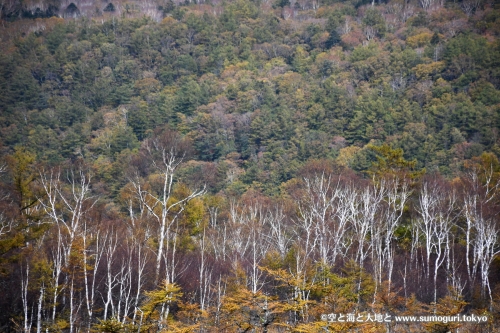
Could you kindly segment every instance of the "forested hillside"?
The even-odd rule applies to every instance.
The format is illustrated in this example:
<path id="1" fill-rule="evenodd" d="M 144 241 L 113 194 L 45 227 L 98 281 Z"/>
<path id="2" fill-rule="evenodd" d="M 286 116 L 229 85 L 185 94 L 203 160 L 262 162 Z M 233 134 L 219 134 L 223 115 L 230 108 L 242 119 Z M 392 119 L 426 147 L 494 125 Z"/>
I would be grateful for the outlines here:
<path id="1" fill-rule="evenodd" d="M 304 332 L 495 332 L 500 330 L 500 5 L 490 0 L 372 0 L 276 0 L 116 2 L 78 1 L 17 2 L 0 0 L 0 234 L 0 330 L 8 332 Z M 398 315 L 447 315 L 484 315 L 488 322 L 396 322 Z M 336 314 L 335 320 L 324 320 L 326 314 Z M 373 316 L 374 321 L 356 320 Z"/>

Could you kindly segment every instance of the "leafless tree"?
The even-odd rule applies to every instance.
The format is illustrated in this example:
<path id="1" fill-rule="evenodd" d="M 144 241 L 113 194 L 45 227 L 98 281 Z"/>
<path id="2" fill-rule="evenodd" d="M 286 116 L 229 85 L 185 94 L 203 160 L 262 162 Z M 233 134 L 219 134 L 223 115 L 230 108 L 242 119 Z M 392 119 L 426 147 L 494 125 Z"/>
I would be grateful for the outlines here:
<path id="1" fill-rule="evenodd" d="M 250 283 L 251 291 L 255 294 L 263 287 L 261 279 L 263 274 L 259 267 L 260 263 L 269 249 L 269 243 L 264 240 L 264 227 L 268 222 L 268 216 L 261 205 L 255 204 L 249 207 L 246 217 L 246 222 L 249 227 L 250 253 Z"/>
<path id="2" fill-rule="evenodd" d="M 12 230 L 12 228 L 14 225 L 14 220 L 8 218 L 2 213 L 0 213 L 0 237 L 8 233 Z"/>
<path id="3" fill-rule="evenodd" d="M 355 261 L 362 267 L 372 245 L 368 237 L 371 232 L 375 222 L 376 215 L 380 207 L 379 207 L 383 194 L 378 187 L 370 186 L 366 186 L 365 188 L 358 191 L 354 188 L 350 191 L 350 195 L 346 201 L 349 205 L 351 211 L 353 231 L 352 231 L 353 239 L 357 247 L 355 257 Z"/>
<path id="4" fill-rule="evenodd" d="M 188 194 L 180 198 L 174 198 L 175 173 L 186 156 L 186 142 L 175 132 L 167 131 L 163 133 L 146 140 L 143 148 L 144 152 L 154 171 L 157 172 L 158 188 L 155 189 L 155 185 L 139 177 L 137 173 L 130 179 L 140 203 L 145 207 L 149 214 L 157 223 L 159 228 L 158 233 L 158 248 L 156 256 L 156 262 L 155 285 L 160 279 L 160 271 L 162 260 L 165 262 L 166 282 L 171 282 L 176 278 L 175 267 L 175 237 L 174 228 L 178 227 L 178 220 L 189 201 L 204 194 L 205 188 L 192 191 Z"/>
<path id="5" fill-rule="evenodd" d="M 54 265 L 52 274 L 54 291 L 52 295 L 53 299 L 52 310 L 52 320 L 54 323 L 55 318 L 57 299 L 61 291 L 59 281 L 63 267 L 67 269 L 70 264 L 74 244 L 77 238 L 82 236 L 85 237 L 85 226 L 84 217 L 94 206 L 97 202 L 98 198 L 91 195 L 91 174 L 81 166 L 76 169 L 72 167 L 65 171 L 66 176 L 63 180 L 61 177 L 62 172 L 58 169 L 44 170 L 40 171 L 40 182 L 44 195 L 39 198 L 39 202 L 46 214 L 48 223 L 52 223 L 57 231 L 57 240 L 56 249 L 52 249 L 52 256 Z M 80 305 L 75 305 L 74 283 L 75 275 L 75 270 L 69 270 L 69 273 L 64 275 L 64 286 L 69 297 L 70 309 L 70 332 L 72 333 L 74 328 L 76 306 L 79 310 Z"/>
<path id="6" fill-rule="evenodd" d="M 371 26 L 366 26 L 363 31 L 364 31 L 365 36 L 367 40 L 368 41 L 369 41 L 375 38 L 378 32 L 377 29 Z"/>
<path id="7" fill-rule="evenodd" d="M 60 228 L 57 228 L 57 242 L 54 247 L 51 248 L 52 274 L 53 291 L 52 298 L 52 323 L 55 323 L 57 304 L 57 299 L 61 291 L 59 284 L 60 277 L 62 272 L 64 261 L 64 256 L 63 249 L 61 232 Z"/>
<path id="8" fill-rule="evenodd" d="M 115 255 L 118 243 L 118 235 L 112 230 L 110 230 L 106 238 L 106 242 L 104 252 L 104 259 L 106 264 L 105 273 L 105 292 L 102 296 L 104 305 L 104 309 L 103 318 L 104 320 L 108 319 L 108 312 L 111 305 L 114 311 L 113 295 L 113 290 L 118 284 L 118 274 L 113 272 L 113 264 L 116 258 Z"/>
<path id="9" fill-rule="evenodd" d="M 47 214 L 49 221 L 59 226 L 66 231 L 68 238 L 67 242 L 64 244 L 66 260 L 70 259 L 69 258 L 73 243 L 77 235 L 82 232 L 83 218 L 88 211 L 97 203 L 98 198 L 91 195 L 91 174 L 87 172 L 82 168 L 75 171 L 72 168 L 66 172 L 65 184 L 61 178 L 61 171 L 52 169 L 46 173 L 43 170 L 40 174 L 40 180 L 45 196 L 38 199 Z"/>
<path id="10" fill-rule="evenodd" d="M 336 259 L 339 254 L 344 253 L 349 243 L 344 236 L 349 218 L 349 206 L 344 204 L 346 193 L 340 183 L 340 178 L 321 174 L 313 177 L 304 179 L 305 190 L 304 197 L 299 207 L 301 215 L 304 220 L 304 225 L 311 223 L 314 231 L 314 244 L 317 248 L 321 262 L 324 264 L 334 264 Z"/>
<path id="11" fill-rule="evenodd" d="M 455 192 L 442 187 L 435 181 L 425 181 L 422 186 L 419 196 L 419 202 L 416 209 L 419 215 L 416 221 L 416 228 L 418 228 L 418 234 L 421 235 L 425 243 L 426 259 L 426 275 L 429 280 L 431 267 L 433 266 L 433 287 L 434 285 L 433 299 L 435 303 L 437 300 L 437 282 L 438 270 L 449 256 L 450 246 L 450 233 L 457 215 L 456 212 L 456 206 L 457 200 Z M 431 266 L 431 257 L 432 257 L 433 264 Z"/>
<path id="12" fill-rule="evenodd" d="M 365 205 L 368 204 L 367 212 L 369 220 L 373 218 L 370 230 L 370 243 L 372 263 L 375 277 L 376 287 L 375 294 L 377 293 L 378 287 L 382 282 L 383 278 L 387 279 L 389 283 L 387 292 L 390 293 L 394 266 L 395 247 L 394 246 L 394 233 L 401 220 L 404 210 L 406 204 L 411 192 L 407 181 L 396 177 L 387 177 L 380 179 L 373 179 L 376 188 L 365 193 Z"/>
<path id="13" fill-rule="evenodd" d="M 211 277 L 212 271 L 212 267 L 208 267 L 207 256 L 207 246 L 206 227 L 203 227 L 203 231 L 200 239 L 199 240 L 200 259 L 199 270 L 199 297 L 200 307 L 203 312 L 209 304 L 210 288 Z"/>
<path id="14" fill-rule="evenodd" d="M 41 333 L 42 325 L 42 310 L 45 292 L 45 286 L 44 282 L 42 282 L 40 287 L 39 294 L 37 312 L 37 329 L 36 327 L 37 333 Z"/>
<path id="15" fill-rule="evenodd" d="M 481 280 L 481 291 L 484 298 L 487 291 L 491 301 L 492 299 L 491 290 L 489 280 L 489 273 L 491 264 L 495 256 L 500 253 L 500 246 L 498 236 L 500 230 L 498 224 L 498 214 L 493 212 L 498 212 L 497 200 L 500 187 L 500 180 L 494 180 L 493 165 L 481 167 L 475 167 L 466 175 L 467 187 L 464 193 L 464 210 L 466 221 L 465 231 L 466 237 L 466 257 L 467 269 L 471 286 L 473 286 L 478 269 L 479 269 Z"/>
<path id="16" fill-rule="evenodd" d="M 268 222 L 269 216 L 262 204 L 258 202 L 253 202 L 246 205 L 244 204 L 239 205 L 233 203 L 231 206 L 231 219 L 232 221 L 230 235 L 231 243 L 235 253 L 233 260 L 235 264 L 244 262 L 248 265 L 247 274 L 249 278 L 248 283 L 252 292 L 257 293 L 262 287 L 261 280 L 263 273 L 259 268 L 259 264 L 264 257 L 269 247 L 269 242 L 265 241 L 264 229 Z"/>
<path id="17" fill-rule="evenodd" d="M 461 7 L 465 14 L 469 17 L 479 8 L 482 2 L 482 0 L 467 0 L 461 2 Z"/>
<path id="18" fill-rule="evenodd" d="M 31 328 L 32 324 L 30 319 L 29 318 L 28 301 L 28 297 L 29 275 L 29 265 L 27 262 L 25 271 L 23 267 L 21 267 L 21 295 L 22 303 L 24 318 L 24 332 L 27 333 L 31 332 Z M 25 272 L 25 276 L 23 273 Z"/>
<path id="19" fill-rule="evenodd" d="M 269 234 L 267 236 L 272 247 L 276 249 L 282 258 L 284 258 L 287 252 L 292 241 L 292 234 L 290 230 L 289 231 L 285 222 L 285 215 L 282 207 L 276 206 L 272 210 L 268 212 L 268 217 L 267 222 L 269 230 Z"/>
<path id="20" fill-rule="evenodd" d="M 87 232 L 86 227 L 83 238 L 83 269 L 84 273 L 83 278 L 85 293 L 85 302 L 88 319 L 88 327 L 89 331 L 91 325 L 94 313 L 94 306 L 96 301 L 97 279 L 99 264 L 103 256 L 107 239 L 107 237 L 101 237 L 99 230 L 95 235 L 95 237 L 91 237 Z M 57 273 L 60 274 L 60 266 L 58 256 L 61 255 L 57 251 L 54 256 L 56 260 L 53 262 L 57 263 L 58 270 Z M 54 303 L 53 322 L 55 319 L 55 306 L 57 295 L 57 285 L 54 291 Z M 88 246 L 89 241 L 95 244 L 91 250 Z M 60 240 L 60 231 L 59 233 L 59 242 Z"/>

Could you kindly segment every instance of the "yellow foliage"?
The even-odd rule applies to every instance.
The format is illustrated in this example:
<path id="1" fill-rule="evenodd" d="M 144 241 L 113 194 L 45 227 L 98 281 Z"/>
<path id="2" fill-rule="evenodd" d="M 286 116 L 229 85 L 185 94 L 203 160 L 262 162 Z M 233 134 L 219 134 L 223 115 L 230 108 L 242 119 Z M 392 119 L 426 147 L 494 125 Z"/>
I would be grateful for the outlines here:
<path id="1" fill-rule="evenodd" d="M 399 176 L 401 180 L 408 177 L 411 179 L 415 179 L 425 173 L 425 169 L 416 172 L 416 160 L 409 161 L 404 158 L 404 153 L 401 148 L 393 149 L 388 145 L 384 144 L 380 146 L 370 144 L 366 146 L 376 154 L 377 161 L 372 163 L 369 173 L 377 176 L 383 178 L 387 176 L 394 175 Z"/>
<path id="2" fill-rule="evenodd" d="M 179 300 L 182 296 L 181 288 L 177 284 L 173 283 L 169 283 L 165 280 L 159 288 L 153 291 L 145 292 L 147 298 L 145 302 L 142 307 L 142 311 L 146 314 L 146 317 L 150 317 L 157 312 L 157 308 L 163 304 L 171 304 Z"/>
<path id="3" fill-rule="evenodd" d="M 152 93 L 159 92 L 161 88 L 161 83 L 157 80 L 153 78 L 144 78 L 144 79 L 136 81 L 134 88 L 138 91 L 141 96 L 144 96 L 150 93 Z"/>
<path id="4" fill-rule="evenodd" d="M 205 212 L 205 208 L 204 203 L 200 198 L 196 198 L 192 200 L 187 204 L 185 209 L 186 217 L 190 223 L 198 222 L 202 220 L 204 216 Z"/>
<path id="5" fill-rule="evenodd" d="M 418 78 L 421 79 L 436 74 L 445 68 L 445 64 L 442 60 L 437 62 L 433 62 L 429 64 L 420 64 L 413 68 L 412 69 L 415 73 Z"/>
<path id="6" fill-rule="evenodd" d="M 195 332 L 199 327 L 199 325 L 192 325 L 185 327 L 178 327 L 175 325 L 170 325 L 168 329 L 163 330 L 160 332 L 167 333 L 188 333 Z"/>
<path id="7" fill-rule="evenodd" d="M 264 71 L 270 71 L 276 68 L 282 68 L 284 69 L 288 67 L 285 60 L 283 58 L 279 57 L 272 59 L 264 65 Z"/>
<path id="8" fill-rule="evenodd" d="M 414 48 L 426 46 L 431 40 L 433 35 L 431 32 L 423 32 L 416 35 L 407 38 L 406 42 L 408 46 Z"/>
<path id="9" fill-rule="evenodd" d="M 161 23 L 162 26 L 169 27 L 176 24 L 177 22 L 177 20 L 170 16 L 168 16 L 164 18 Z"/>
<path id="10" fill-rule="evenodd" d="M 225 329 L 230 332 L 249 331 L 261 328 L 266 330 L 270 327 L 279 325 L 280 320 L 278 318 L 285 310 L 282 304 L 274 297 L 266 295 L 261 292 L 254 293 L 249 291 L 246 287 L 242 286 L 224 297 L 222 304 L 219 329 Z"/>
<path id="11" fill-rule="evenodd" d="M 350 146 L 340 149 L 339 154 L 336 160 L 339 165 L 345 166 L 349 166 L 352 161 L 353 161 L 354 157 L 362 148 L 355 146 Z"/>
<path id="12" fill-rule="evenodd" d="M 390 290 L 389 288 L 390 286 L 389 281 L 384 281 L 380 286 L 378 292 L 375 297 L 375 301 L 372 305 L 372 309 L 373 309 L 375 313 L 394 313 L 398 311 L 398 309 L 403 308 L 405 304 L 405 298 L 400 296 L 399 295 L 399 290 Z M 412 310 L 415 311 L 415 308 Z M 416 312 L 411 313 L 415 314 Z"/>
<path id="13" fill-rule="evenodd" d="M 229 64 L 228 62 L 227 66 L 225 66 L 224 70 L 221 74 L 221 77 L 226 78 L 234 76 L 238 71 L 244 70 L 249 68 L 249 62 L 247 61 L 243 61 L 235 64 Z"/>
<path id="14" fill-rule="evenodd" d="M 457 292 L 451 290 L 450 294 L 440 299 L 436 305 L 435 303 L 435 309 L 433 305 L 429 306 L 429 310 L 435 313 L 432 313 L 439 316 L 453 316 L 461 313 L 467 303 L 462 298 Z M 453 322 L 443 323 L 429 322 L 422 325 L 430 332 L 446 332 L 453 331 L 462 326 L 461 322 Z"/>
<path id="15" fill-rule="evenodd" d="M 284 74 L 278 79 L 278 83 L 280 90 L 287 93 L 291 93 L 295 92 L 300 85 L 301 80 L 302 76 L 300 74 L 293 72 L 289 71 Z"/>
<path id="16" fill-rule="evenodd" d="M 199 331 L 201 324 L 202 320 L 206 319 L 207 313 L 199 308 L 199 304 L 184 303 L 182 302 L 178 305 L 180 310 L 175 313 L 175 320 L 169 320 L 167 328 L 162 330 L 161 332 L 166 333 L 186 333 Z"/>

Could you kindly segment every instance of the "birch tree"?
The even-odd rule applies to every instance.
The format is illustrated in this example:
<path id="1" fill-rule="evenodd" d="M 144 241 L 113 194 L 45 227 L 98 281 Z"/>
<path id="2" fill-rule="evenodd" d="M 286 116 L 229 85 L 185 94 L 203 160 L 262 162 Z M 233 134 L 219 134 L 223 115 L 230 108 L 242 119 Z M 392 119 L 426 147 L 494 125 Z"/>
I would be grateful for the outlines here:
<path id="1" fill-rule="evenodd" d="M 83 238 L 83 269 L 84 273 L 83 275 L 85 303 L 88 319 L 88 328 L 90 331 L 90 326 L 92 322 L 94 313 L 94 307 L 96 302 L 97 280 L 99 265 L 104 254 L 107 237 L 102 237 L 99 230 L 93 238 L 85 232 Z M 54 305 L 53 322 L 55 317 L 55 307 Z M 54 294 L 54 303 L 56 299 L 56 294 Z M 91 248 L 89 243 L 94 243 Z M 55 291 L 57 293 L 57 287 Z"/>
<path id="2" fill-rule="evenodd" d="M 500 179 L 494 168 L 494 161 L 486 155 L 481 164 L 473 165 L 463 179 L 465 187 L 464 190 L 464 213 L 465 217 L 466 257 L 467 270 L 471 286 L 473 286 L 478 270 L 481 280 L 481 293 L 484 298 L 487 292 L 492 303 L 492 298 L 489 277 L 490 266 L 495 256 L 500 253 L 499 235 L 500 229 L 498 222 L 498 192 L 500 188 Z"/>
<path id="3" fill-rule="evenodd" d="M 456 212 L 456 195 L 454 191 L 445 188 L 437 183 L 437 181 L 424 181 L 419 196 L 417 211 L 419 215 L 416 222 L 416 226 L 425 243 L 426 261 L 426 276 L 429 280 L 431 272 L 431 267 L 433 267 L 433 301 L 437 303 L 437 279 L 439 269 L 449 256 L 450 248 L 450 233 L 457 215 Z"/>
<path id="4" fill-rule="evenodd" d="M 40 172 L 40 179 L 41 185 L 44 191 L 44 196 L 39 199 L 50 221 L 66 232 L 63 234 L 67 236 L 63 245 L 65 252 L 66 261 L 68 260 L 74 242 L 76 237 L 81 234 L 82 230 L 84 216 L 96 203 L 98 198 L 91 195 L 91 174 L 80 167 L 76 170 L 72 168 L 66 171 L 65 179 L 61 179 L 62 170 L 54 169 Z"/>
<path id="5" fill-rule="evenodd" d="M 405 180 L 400 180 L 397 175 L 380 179 L 373 179 L 377 190 L 373 192 L 375 198 L 379 198 L 379 211 L 375 213 L 377 217 L 374 221 L 371 233 L 371 252 L 376 284 L 376 290 L 381 283 L 385 272 L 385 276 L 389 282 L 388 287 L 388 293 L 390 293 L 391 283 L 394 264 L 394 234 L 401 220 L 406 203 L 410 194 L 409 185 Z"/>
<path id="6" fill-rule="evenodd" d="M 83 166 L 79 166 L 71 166 L 65 170 L 57 169 L 41 170 L 39 180 L 44 195 L 38 199 L 46 214 L 46 220 L 53 225 L 57 233 L 57 239 L 56 248 L 52 248 L 51 255 L 53 260 L 52 281 L 53 286 L 52 301 L 52 322 L 55 322 L 57 299 L 63 287 L 68 294 L 70 305 L 70 331 L 73 332 L 75 319 L 74 314 L 75 309 L 74 288 L 75 274 L 86 275 L 85 270 L 81 271 L 79 267 L 81 263 L 76 262 L 80 260 L 86 262 L 85 245 L 78 245 L 75 250 L 75 244 L 85 237 L 85 216 L 94 207 L 99 199 L 91 194 L 91 175 Z M 64 284 L 61 288 L 59 280 L 62 275 L 64 276 Z M 89 313 L 89 306 L 86 311 Z M 80 251 L 84 253 L 75 253 Z"/>
<path id="7" fill-rule="evenodd" d="M 185 159 L 188 148 L 188 142 L 175 132 L 166 130 L 144 141 L 141 158 L 147 159 L 149 166 L 154 173 L 145 179 L 137 170 L 130 180 L 140 204 L 146 209 L 150 217 L 157 223 L 158 247 L 156 254 L 155 285 L 160 279 L 160 273 L 162 258 L 164 262 L 167 283 L 173 282 L 176 276 L 175 266 L 175 237 L 174 228 L 177 224 L 179 218 L 189 201 L 204 194 L 205 188 L 195 190 L 176 198 L 174 191 L 176 171 Z"/>
<path id="8" fill-rule="evenodd" d="M 340 177 L 335 177 L 323 174 L 309 178 L 305 178 L 304 181 L 305 190 L 303 199 L 299 204 L 299 208 L 304 225 L 311 223 L 314 231 L 314 244 L 318 251 L 320 261 L 324 264 L 334 264 L 336 259 L 339 254 L 344 253 L 349 244 L 344 236 L 347 226 L 349 211 L 349 206 L 344 203 L 347 193 L 342 187 L 340 183 Z"/>

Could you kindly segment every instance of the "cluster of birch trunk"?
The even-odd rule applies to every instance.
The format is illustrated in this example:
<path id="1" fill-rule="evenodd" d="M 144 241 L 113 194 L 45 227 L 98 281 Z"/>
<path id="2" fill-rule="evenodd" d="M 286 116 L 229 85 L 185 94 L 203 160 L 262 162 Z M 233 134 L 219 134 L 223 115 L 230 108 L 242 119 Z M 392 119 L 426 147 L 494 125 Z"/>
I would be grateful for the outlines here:
<path id="1" fill-rule="evenodd" d="M 169 139 L 169 143 L 151 139 L 145 147 L 143 156 L 153 171 L 147 174 L 131 167 L 127 184 L 121 192 L 121 201 L 102 204 L 89 170 L 82 167 L 40 169 L 38 181 L 42 193 L 31 209 L 38 210 L 42 217 L 39 222 L 49 226 L 45 234 L 29 247 L 33 250 L 19 261 L 19 292 L 22 305 L 22 330 L 40 332 L 59 327 L 71 333 L 90 330 L 96 323 L 112 319 L 120 323 L 139 325 L 146 320 L 143 305 L 148 302 L 148 293 L 162 285 L 178 285 L 184 293 L 185 302 L 196 304 L 201 311 L 212 311 L 215 325 L 223 308 L 226 291 L 236 271 L 242 274 L 246 289 L 253 294 L 275 295 L 266 266 L 271 261 L 279 262 L 292 280 L 290 293 L 278 295 L 285 302 L 289 299 L 309 300 L 315 283 L 319 283 L 311 269 L 315 264 L 342 275 L 342 267 L 349 261 L 370 275 L 375 285 L 374 294 L 395 292 L 405 297 L 415 294 L 422 302 L 435 303 L 451 290 L 467 300 L 477 293 L 489 305 L 493 301 L 490 269 L 499 252 L 498 185 L 492 168 L 473 168 L 461 178 L 448 181 L 436 175 L 423 177 L 418 181 L 395 175 L 368 179 L 324 172 L 312 172 L 298 179 L 282 199 L 267 198 L 258 193 L 248 193 L 239 199 L 207 194 L 207 188 L 189 189 L 176 181 L 177 170 L 186 158 L 181 149 Z M 167 318 L 174 308 L 166 300 L 159 309 L 159 320 Z M 5 234 L 9 225 L 3 220 L 1 232 Z M 192 213 L 201 206 L 202 214 Z"/>

